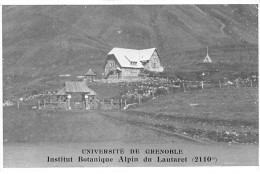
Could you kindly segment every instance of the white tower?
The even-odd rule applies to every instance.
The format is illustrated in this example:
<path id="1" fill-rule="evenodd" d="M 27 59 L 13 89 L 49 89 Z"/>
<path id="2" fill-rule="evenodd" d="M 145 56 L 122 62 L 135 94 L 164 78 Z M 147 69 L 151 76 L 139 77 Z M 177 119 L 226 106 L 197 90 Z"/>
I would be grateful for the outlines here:
<path id="1" fill-rule="evenodd" d="M 212 61 L 210 57 L 209 58 L 208 49 L 208 45 L 207 47 L 207 54 L 203 62 L 204 63 L 211 63 Z"/>

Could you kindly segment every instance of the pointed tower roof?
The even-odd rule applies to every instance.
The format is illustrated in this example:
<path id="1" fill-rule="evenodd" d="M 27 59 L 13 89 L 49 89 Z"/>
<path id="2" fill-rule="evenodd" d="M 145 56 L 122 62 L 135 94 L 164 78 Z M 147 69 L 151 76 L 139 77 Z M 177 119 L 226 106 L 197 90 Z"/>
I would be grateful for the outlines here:
<path id="1" fill-rule="evenodd" d="M 204 60 L 203 59 L 203 63 L 211 63 L 212 61 L 208 53 L 208 45 L 207 48 L 207 54 Z"/>
<path id="2" fill-rule="evenodd" d="M 84 75 L 87 76 L 96 76 L 96 75 L 90 68 L 89 71 Z"/>

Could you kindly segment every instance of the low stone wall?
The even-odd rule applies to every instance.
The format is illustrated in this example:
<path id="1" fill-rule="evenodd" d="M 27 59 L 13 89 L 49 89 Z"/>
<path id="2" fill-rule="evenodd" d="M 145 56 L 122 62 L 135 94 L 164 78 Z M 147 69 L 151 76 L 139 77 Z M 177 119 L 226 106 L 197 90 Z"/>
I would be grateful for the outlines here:
<path id="1" fill-rule="evenodd" d="M 93 82 L 102 83 L 113 83 L 128 82 L 133 82 L 142 81 L 146 79 L 147 78 L 135 77 L 125 77 L 121 79 L 106 79 L 96 80 Z"/>

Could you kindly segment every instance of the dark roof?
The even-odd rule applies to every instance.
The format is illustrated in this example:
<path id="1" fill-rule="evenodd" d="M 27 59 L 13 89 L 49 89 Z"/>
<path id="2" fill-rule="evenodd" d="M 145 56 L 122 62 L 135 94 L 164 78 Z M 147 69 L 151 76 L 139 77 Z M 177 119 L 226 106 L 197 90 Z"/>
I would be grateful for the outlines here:
<path id="1" fill-rule="evenodd" d="M 58 91 L 56 95 L 67 95 L 67 93 L 86 93 L 90 95 L 96 95 L 96 93 L 86 85 L 87 84 L 83 82 L 71 81 L 66 81 L 65 83 L 65 87 L 63 88 L 59 91 Z"/>
<path id="2" fill-rule="evenodd" d="M 96 76 L 96 75 L 90 68 L 89 71 L 84 75 L 89 76 Z"/>

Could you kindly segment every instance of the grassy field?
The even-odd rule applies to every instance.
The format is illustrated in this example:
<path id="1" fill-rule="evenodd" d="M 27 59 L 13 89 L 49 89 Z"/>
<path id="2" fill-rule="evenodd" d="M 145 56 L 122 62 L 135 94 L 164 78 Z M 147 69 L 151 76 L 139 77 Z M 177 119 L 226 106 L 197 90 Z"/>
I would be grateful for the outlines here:
<path id="1" fill-rule="evenodd" d="M 91 142 L 110 142 L 110 141 L 133 142 L 139 141 L 149 142 L 154 139 L 154 140 L 164 142 L 163 138 L 158 137 L 152 130 L 143 130 L 142 128 L 127 124 L 123 124 L 117 120 L 110 119 L 101 115 L 99 111 L 61 111 L 27 110 L 18 110 L 14 107 L 4 108 L 3 121 L 3 135 L 4 143 L 38 143 L 42 142 L 57 143 L 68 142 L 72 143 Z M 110 113 L 108 110 L 106 113 Z"/>
<path id="2" fill-rule="evenodd" d="M 157 140 L 162 134 L 169 138 L 169 133 L 179 134 L 181 136 L 187 136 L 191 138 L 217 142 L 258 143 L 258 89 L 254 88 L 232 88 L 230 89 L 210 89 L 201 91 L 183 92 L 167 95 L 163 95 L 140 105 L 136 109 L 121 111 L 120 110 L 108 111 L 97 110 L 93 111 L 62 111 L 54 110 L 50 111 L 44 110 L 34 110 L 28 109 L 22 110 L 18 110 L 14 107 L 4 108 L 3 120 L 4 124 L 4 142 L 28 142 L 32 143 L 39 142 L 74 142 L 111 141 L 120 139 L 123 141 L 136 141 L 136 139 L 143 140 L 155 136 Z"/>
<path id="3" fill-rule="evenodd" d="M 254 88 L 229 88 L 224 89 L 212 89 L 171 94 L 166 96 L 161 96 L 142 105 L 134 110 L 127 112 L 127 114 L 162 122 L 159 126 L 163 128 L 164 130 L 178 133 L 199 139 L 208 140 L 215 142 L 238 143 L 258 143 L 258 133 L 259 129 L 258 120 L 259 117 L 258 112 L 258 89 Z"/>
<path id="4" fill-rule="evenodd" d="M 113 97 L 117 96 L 121 93 L 126 91 L 126 84 L 122 84 L 124 83 L 120 84 L 91 84 L 87 85 L 92 89 L 95 90 L 96 94 L 97 92 L 97 97 L 102 100 L 103 99 L 113 98 Z"/>
<path id="5" fill-rule="evenodd" d="M 135 110 L 144 112 L 165 114 L 185 117 L 204 118 L 232 119 L 245 120 L 255 121 L 258 120 L 258 88 L 217 88 L 213 89 L 208 89 L 197 91 L 190 91 L 179 93 L 170 94 L 166 96 L 161 96 L 144 104 L 140 107 Z"/>
<path id="6" fill-rule="evenodd" d="M 112 131 L 108 132 L 103 132 L 104 129 L 109 129 L 109 124 L 108 124 L 94 114 L 90 113 L 82 112 L 51 111 L 35 111 L 31 110 L 23 111 L 19 111 L 13 108 L 4 109 L 4 116 L 3 120 L 4 124 L 3 128 L 4 132 L 4 142 L 28 142 L 32 143 L 37 142 L 69 142 L 94 141 L 98 139 L 108 139 L 112 137 L 108 135 L 113 133 Z"/>

